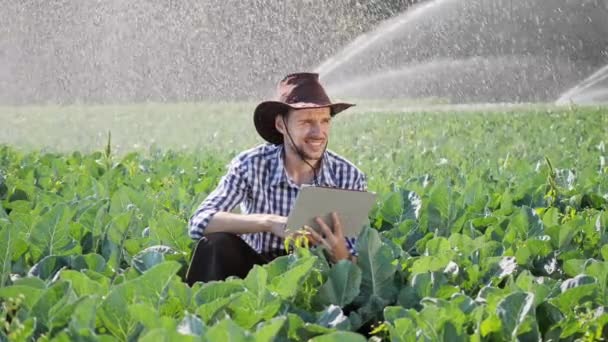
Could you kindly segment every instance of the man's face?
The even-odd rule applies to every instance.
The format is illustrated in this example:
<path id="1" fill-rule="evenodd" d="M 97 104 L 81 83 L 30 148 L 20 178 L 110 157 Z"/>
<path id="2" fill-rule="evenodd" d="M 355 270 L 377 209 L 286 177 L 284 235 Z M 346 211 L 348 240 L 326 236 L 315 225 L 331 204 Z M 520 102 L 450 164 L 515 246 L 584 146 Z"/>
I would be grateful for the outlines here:
<path id="1" fill-rule="evenodd" d="M 330 108 L 312 108 L 310 109 L 303 109 L 291 110 L 283 121 L 283 116 L 277 116 L 275 122 L 277 129 L 284 135 L 284 146 L 293 153 L 297 153 L 293 146 L 294 143 L 300 150 L 306 159 L 310 161 L 315 161 L 321 159 L 329 137 L 331 122 Z M 293 144 L 287 133 L 287 129 L 293 140 Z"/>

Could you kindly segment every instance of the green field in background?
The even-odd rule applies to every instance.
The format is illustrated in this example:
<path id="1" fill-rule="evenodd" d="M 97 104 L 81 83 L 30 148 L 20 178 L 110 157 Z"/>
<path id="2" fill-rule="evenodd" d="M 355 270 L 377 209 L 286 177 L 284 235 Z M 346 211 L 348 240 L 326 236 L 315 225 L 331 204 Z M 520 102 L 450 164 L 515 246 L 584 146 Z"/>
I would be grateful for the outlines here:
<path id="1" fill-rule="evenodd" d="M 193 246 L 186 229 L 188 217 L 224 174 L 226 163 L 238 152 L 261 143 L 252 125 L 253 104 L 158 104 L 123 106 L 20 107 L 0 109 L 0 298 L 0 340 L 37 339 L 104 341 L 113 340 L 258 341 L 285 340 L 362 341 L 366 335 L 406 342 L 415 336 L 428 340 L 567 340 L 600 338 L 608 325 L 608 161 L 608 107 L 500 106 L 421 106 L 405 102 L 379 104 L 367 102 L 334 118 L 329 148 L 347 157 L 368 175 L 369 189 L 378 193 L 378 200 L 370 215 L 371 226 L 358 238 L 359 263 L 344 262 L 330 267 L 319 250 L 298 249 L 292 254 L 252 270 L 245 280 L 236 279 L 187 287 L 182 280 Z"/>

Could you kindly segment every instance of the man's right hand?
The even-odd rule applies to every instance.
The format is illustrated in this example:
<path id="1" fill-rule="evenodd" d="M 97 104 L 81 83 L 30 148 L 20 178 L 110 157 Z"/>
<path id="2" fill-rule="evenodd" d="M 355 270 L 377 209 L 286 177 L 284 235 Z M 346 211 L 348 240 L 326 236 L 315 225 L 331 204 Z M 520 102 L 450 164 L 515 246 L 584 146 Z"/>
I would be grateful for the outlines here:
<path id="1" fill-rule="evenodd" d="M 286 229 L 287 217 L 278 215 L 268 214 L 261 215 L 262 221 L 263 219 L 263 224 L 268 232 L 270 232 L 279 237 L 284 238 L 286 235 Z"/>

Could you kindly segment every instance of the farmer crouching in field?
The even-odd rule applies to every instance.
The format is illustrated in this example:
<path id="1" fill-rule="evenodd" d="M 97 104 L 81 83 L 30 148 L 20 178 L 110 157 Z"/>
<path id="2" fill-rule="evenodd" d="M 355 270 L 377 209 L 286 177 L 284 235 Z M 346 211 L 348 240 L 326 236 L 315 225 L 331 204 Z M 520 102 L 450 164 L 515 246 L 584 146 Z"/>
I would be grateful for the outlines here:
<path id="1" fill-rule="evenodd" d="M 264 264 L 284 253 L 284 242 L 287 217 L 303 184 L 309 184 L 365 191 L 367 187 L 364 174 L 347 160 L 326 149 L 329 140 L 332 117 L 353 105 L 345 103 L 332 103 L 319 83 L 317 73 L 298 73 L 286 76 L 278 85 L 278 101 L 267 101 L 258 105 L 254 112 L 254 123 L 257 131 L 268 143 L 241 153 L 230 162 L 228 173 L 221 179 L 218 186 L 202 203 L 191 218 L 189 224 L 189 235 L 194 239 L 199 239 L 187 276 L 187 282 L 191 285 L 197 281 L 222 280 L 232 275 L 244 278 L 255 264 Z M 322 244 L 326 247 L 333 262 L 355 258 L 354 240 L 343 237 L 341 223 L 335 214 L 332 221 L 321 225 L 325 233 L 322 237 L 311 229 L 309 238 L 315 244 Z M 241 204 L 241 213 L 231 213 L 236 204 Z"/>

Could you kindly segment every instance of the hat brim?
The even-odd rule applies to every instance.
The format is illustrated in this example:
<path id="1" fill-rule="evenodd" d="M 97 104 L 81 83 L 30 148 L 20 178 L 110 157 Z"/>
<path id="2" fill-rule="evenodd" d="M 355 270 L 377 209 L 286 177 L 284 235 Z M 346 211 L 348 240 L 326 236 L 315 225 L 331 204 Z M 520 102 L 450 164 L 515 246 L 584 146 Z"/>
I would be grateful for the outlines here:
<path id="1" fill-rule="evenodd" d="M 283 135 L 276 129 L 275 122 L 276 115 L 284 114 L 286 113 L 291 109 L 329 108 L 332 117 L 341 112 L 355 105 L 348 103 L 334 103 L 325 105 L 321 105 L 312 103 L 301 103 L 289 104 L 278 101 L 266 101 L 259 104 L 254 111 L 254 124 L 259 135 L 265 140 L 273 144 L 278 145 L 283 143 Z"/>

